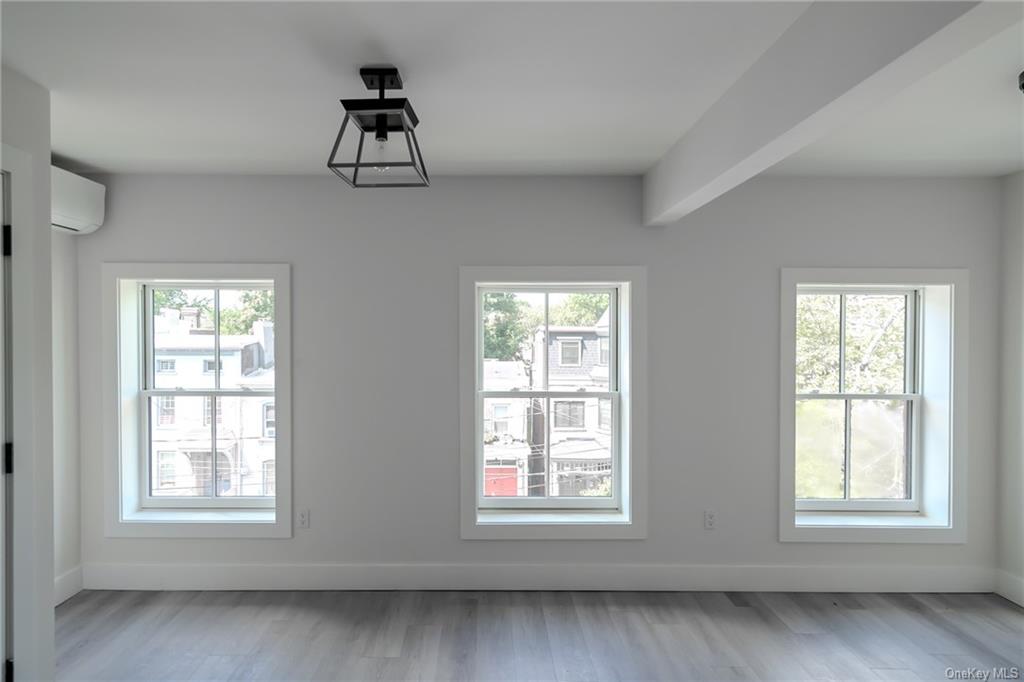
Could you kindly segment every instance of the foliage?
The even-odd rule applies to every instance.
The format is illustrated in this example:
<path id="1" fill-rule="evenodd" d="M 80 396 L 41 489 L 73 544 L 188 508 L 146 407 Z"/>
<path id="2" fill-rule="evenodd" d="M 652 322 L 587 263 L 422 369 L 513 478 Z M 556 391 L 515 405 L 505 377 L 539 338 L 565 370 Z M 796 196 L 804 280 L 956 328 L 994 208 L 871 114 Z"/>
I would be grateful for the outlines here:
<path id="1" fill-rule="evenodd" d="M 606 477 L 594 488 L 582 490 L 579 492 L 579 496 L 586 497 L 611 497 L 611 477 Z"/>
<path id="2" fill-rule="evenodd" d="M 252 333 L 253 326 L 257 321 L 266 320 L 271 322 L 274 318 L 274 296 L 271 290 L 264 289 L 244 290 L 240 297 L 241 307 L 222 307 L 220 314 L 221 334 L 243 335 Z"/>
<path id="3" fill-rule="evenodd" d="M 608 307 L 608 295 L 604 293 L 574 293 L 569 295 L 561 303 L 551 307 L 549 313 L 550 323 L 555 325 L 578 326 L 591 326 L 597 323 Z"/>
<path id="4" fill-rule="evenodd" d="M 483 300 L 484 358 L 506 361 L 526 361 L 525 348 L 536 330 L 543 322 L 543 314 L 512 293 L 486 293 Z"/>

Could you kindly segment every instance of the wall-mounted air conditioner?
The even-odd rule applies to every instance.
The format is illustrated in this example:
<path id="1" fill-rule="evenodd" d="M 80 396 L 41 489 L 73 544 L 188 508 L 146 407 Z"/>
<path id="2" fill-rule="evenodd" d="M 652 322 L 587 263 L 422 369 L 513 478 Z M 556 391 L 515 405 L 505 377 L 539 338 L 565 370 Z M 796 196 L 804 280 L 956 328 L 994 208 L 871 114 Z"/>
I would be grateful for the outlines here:
<path id="1" fill-rule="evenodd" d="M 103 224 L 105 213 L 105 186 L 101 184 L 56 167 L 51 167 L 51 224 L 56 231 L 83 234 L 94 232 Z"/>

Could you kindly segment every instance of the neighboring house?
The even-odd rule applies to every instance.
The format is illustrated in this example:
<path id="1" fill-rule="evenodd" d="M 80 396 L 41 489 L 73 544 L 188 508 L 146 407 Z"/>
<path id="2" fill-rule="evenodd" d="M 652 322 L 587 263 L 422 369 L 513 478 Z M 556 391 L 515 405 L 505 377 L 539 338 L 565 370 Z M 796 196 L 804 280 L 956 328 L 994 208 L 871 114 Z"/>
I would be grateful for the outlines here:
<path id="1" fill-rule="evenodd" d="M 152 409 L 152 495 L 157 496 L 209 496 L 215 491 L 218 496 L 274 496 L 276 479 L 275 456 L 276 418 L 274 400 L 264 396 L 190 397 L 180 396 L 155 397 Z M 154 319 L 153 341 L 154 385 L 159 388 L 189 387 L 214 388 L 216 362 L 211 329 L 191 310 L 164 309 Z M 257 322 L 249 335 L 220 335 L 221 387 L 237 389 L 269 389 L 274 387 L 274 336 L 272 323 Z M 217 452 L 216 483 L 212 479 L 211 452 Z M 216 448 L 211 443 L 213 430 L 211 420 L 216 420 Z"/>
<path id="2" fill-rule="evenodd" d="M 546 482 L 549 496 L 577 496 L 585 491 L 599 489 L 611 476 L 612 406 L 608 399 L 587 396 L 587 392 L 608 390 L 610 354 L 607 310 L 595 326 L 550 326 L 546 343 L 543 328 L 536 330 L 529 354 L 534 386 L 542 386 L 546 374 L 551 390 L 580 392 L 580 398 L 552 399 L 549 414 L 545 416 L 542 402 L 524 398 L 488 399 L 484 406 L 485 494 L 493 496 L 526 496 L 531 483 L 529 479 L 530 433 L 537 432 L 534 450 L 541 449 L 546 435 L 550 439 L 549 456 L 550 475 Z M 528 390 L 531 385 L 523 363 L 485 359 L 483 368 L 488 387 L 493 390 Z"/>

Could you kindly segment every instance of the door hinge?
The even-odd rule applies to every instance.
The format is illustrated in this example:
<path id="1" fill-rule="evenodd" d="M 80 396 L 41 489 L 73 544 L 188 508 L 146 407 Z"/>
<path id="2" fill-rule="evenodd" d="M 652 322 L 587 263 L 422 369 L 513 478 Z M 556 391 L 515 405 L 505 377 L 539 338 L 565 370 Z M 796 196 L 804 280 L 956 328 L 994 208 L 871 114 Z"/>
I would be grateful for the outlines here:
<path id="1" fill-rule="evenodd" d="M 10 256 L 12 253 L 12 229 L 10 224 L 3 225 L 2 244 L 2 256 Z"/>
<path id="2" fill-rule="evenodd" d="M 13 474 L 13 443 L 9 442 L 4 444 L 3 474 Z"/>

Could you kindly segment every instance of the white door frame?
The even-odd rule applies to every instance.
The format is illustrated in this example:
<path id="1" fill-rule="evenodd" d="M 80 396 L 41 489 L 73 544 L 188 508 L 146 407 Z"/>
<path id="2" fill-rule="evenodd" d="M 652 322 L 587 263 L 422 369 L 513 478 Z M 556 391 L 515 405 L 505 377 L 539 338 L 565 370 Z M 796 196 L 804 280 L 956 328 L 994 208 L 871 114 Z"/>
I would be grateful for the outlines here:
<path id="1" fill-rule="evenodd" d="M 11 288 L 12 296 L 10 314 L 13 397 L 12 402 L 14 457 L 12 504 L 13 651 L 6 654 L 14 660 L 14 675 L 17 680 L 53 679 L 55 671 L 54 624 L 54 569 L 52 411 L 52 334 L 49 205 L 49 159 L 38 159 L 18 148 L 3 143 L 0 166 L 10 179 L 9 199 L 12 230 Z"/>

